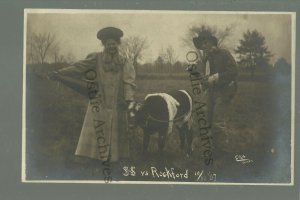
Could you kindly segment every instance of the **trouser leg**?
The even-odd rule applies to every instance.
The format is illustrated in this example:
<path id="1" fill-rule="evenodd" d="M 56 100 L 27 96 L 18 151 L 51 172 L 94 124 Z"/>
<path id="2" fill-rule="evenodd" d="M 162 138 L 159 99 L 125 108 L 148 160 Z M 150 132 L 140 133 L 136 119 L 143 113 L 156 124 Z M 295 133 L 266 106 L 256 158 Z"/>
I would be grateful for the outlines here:
<path id="1" fill-rule="evenodd" d="M 229 125 L 230 125 L 229 121 L 230 115 L 230 103 L 219 98 L 216 103 L 215 108 L 215 116 L 213 126 L 213 130 L 215 137 L 215 143 L 223 150 L 225 150 L 229 148 L 230 146 L 230 129 Z"/>

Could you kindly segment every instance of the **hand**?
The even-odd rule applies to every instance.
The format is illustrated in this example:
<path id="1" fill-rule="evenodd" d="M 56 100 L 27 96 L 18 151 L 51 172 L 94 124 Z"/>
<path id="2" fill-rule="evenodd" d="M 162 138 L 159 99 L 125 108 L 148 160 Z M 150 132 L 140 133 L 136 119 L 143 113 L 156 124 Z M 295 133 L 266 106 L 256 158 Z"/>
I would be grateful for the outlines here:
<path id="1" fill-rule="evenodd" d="M 207 79 L 206 79 L 201 83 L 206 87 L 213 85 L 217 83 L 219 79 L 219 74 L 217 73 L 214 74 L 209 76 L 208 75 Z"/>
<path id="2" fill-rule="evenodd" d="M 214 74 L 208 77 L 208 83 L 211 85 L 217 83 L 219 79 L 219 74 L 217 73 Z"/>
<path id="3" fill-rule="evenodd" d="M 53 80 L 58 80 L 59 78 L 59 73 L 56 71 L 51 71 L 53 72 L 48 72 L 47 75 L 48 79 Z"/>
<path id="4" fill-rule="evenodd" d="M 187 67 L 186 70 L 187 71 L 191 74 L 196 76 L 197 75 L 201 74 L 196 70 L 196 69 L 195 65 L 191 65 Z"/>

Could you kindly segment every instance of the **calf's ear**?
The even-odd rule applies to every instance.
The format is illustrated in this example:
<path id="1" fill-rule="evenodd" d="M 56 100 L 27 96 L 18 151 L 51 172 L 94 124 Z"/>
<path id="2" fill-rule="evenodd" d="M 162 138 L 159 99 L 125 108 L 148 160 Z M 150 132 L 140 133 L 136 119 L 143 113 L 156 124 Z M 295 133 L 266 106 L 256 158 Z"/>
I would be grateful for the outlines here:
<path id="1" fill-rule="evenodd" d="M 135 108 L 136 104 L 136 102 L 132 101 L 131 101 L 128 106 L 128 110 L 130 110 L 134 108 Z"/>
<path id="2" fill-rule="evenodd" d="M 136 103 L 135 108 L 136 111 L 141 110 L 139 109 L 143 106 L 142 105 L 141 103 Z"/>

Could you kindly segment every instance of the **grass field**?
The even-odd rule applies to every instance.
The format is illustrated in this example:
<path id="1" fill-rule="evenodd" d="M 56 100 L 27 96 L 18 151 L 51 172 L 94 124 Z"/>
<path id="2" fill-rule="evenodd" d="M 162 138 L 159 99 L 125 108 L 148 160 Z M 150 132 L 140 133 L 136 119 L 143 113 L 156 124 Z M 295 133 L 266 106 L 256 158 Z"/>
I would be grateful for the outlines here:
<path id="1" fill-rule="evenodd" d="M 290 122 L 291 118 L 290 93 L 290 86 L 289 81 L 261 81 L 257 82 L 251 81 L 240 81 L 238 85 L 238 92 L 232 102 L 232 110 L 230 118 L 230 128 L 229 143 L 225 143 L 222 136 L 213 137 L 217 147 L 229 149 L 231 151 L 220 151 L 214 154 L 214 166 L 210 170 L 217 174 L 217 181 L 238 182 L 289 182 L 290 176 L 290 136 L 291 130 Z M 27 173 L 28 179 L 79 179 L 102 179 L 103 176 L 99 167 L 99 162 L 75 158 L 74 154 L 78 140 L 87 104 L 87 100 L 78 94 L 58 83 L 44 79 L 33 74 L 27 74 L 27 112 L 26 143 Z M 130 141 L 131 159 L 126 161 L 113 164 L 113 171 L 117 179 L 125 179 L 121 176 L 122 166 L 129 165 L 141 169 L 145 169 L 154 166 L 161 168 L 170 167 L 177 169 L 201 170 L 205 168 L 201 154 L 201 149 L 195 148 L 192 158 L 187 158 L 179 149 L 179 139 L 176 133 L 169 136 L 166 144 L 164 157 L 157 154 L 156 136 L 152 137 L 150 143 L 150 152 L 147 158 L 140 154 L 142 146 L 142 134 L 140 130 L 130 135 Z M 190 84 L 187 76 L 186 80 L 159 79 L 153 80 L 138 79 L 137 101 L 142 101 L 146 94 L 176 89 L 190 89 Z M 244 155 L 254 162 L 245 165 L 235 161 L 235 155 Z M 199 138 L 194 138 L 194 147 L 198 146 Z M 127 178 L 127 180 L 138 180 L 138 178 Z"/>

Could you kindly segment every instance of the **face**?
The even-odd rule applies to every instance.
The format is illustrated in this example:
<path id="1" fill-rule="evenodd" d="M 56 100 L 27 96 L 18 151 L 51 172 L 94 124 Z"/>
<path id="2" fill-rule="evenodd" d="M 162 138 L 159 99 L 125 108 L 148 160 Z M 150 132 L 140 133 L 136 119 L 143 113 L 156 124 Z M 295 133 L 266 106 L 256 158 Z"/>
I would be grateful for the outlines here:
<path id="1" fill-rule="evenodd" d="M 204 41 L 201 47 L 202 48 L 204 52 L 209 53 L 211 53 L 213 51 L 214 47 L 214 45 L 210 42 L 206 40 L 207 41 Z"/>
<path id="2" fill-rule="evenodd" d="M 105 51 L 106 51 L 111 54 L 113 54 L 117 53 L 119 44 L 118 43 L 118 42 L 112 39 L 108 39 L 105 43 L 104 45 Z"/>
<path id="3" fill-rule="evenodd" d="M 129 128 L 134 128 L 136 125 L 136 120 L 137 114 L 141 107 L 141 104 L 135 102 L 131 102 L 128 108 L 128 122 Z"/>

